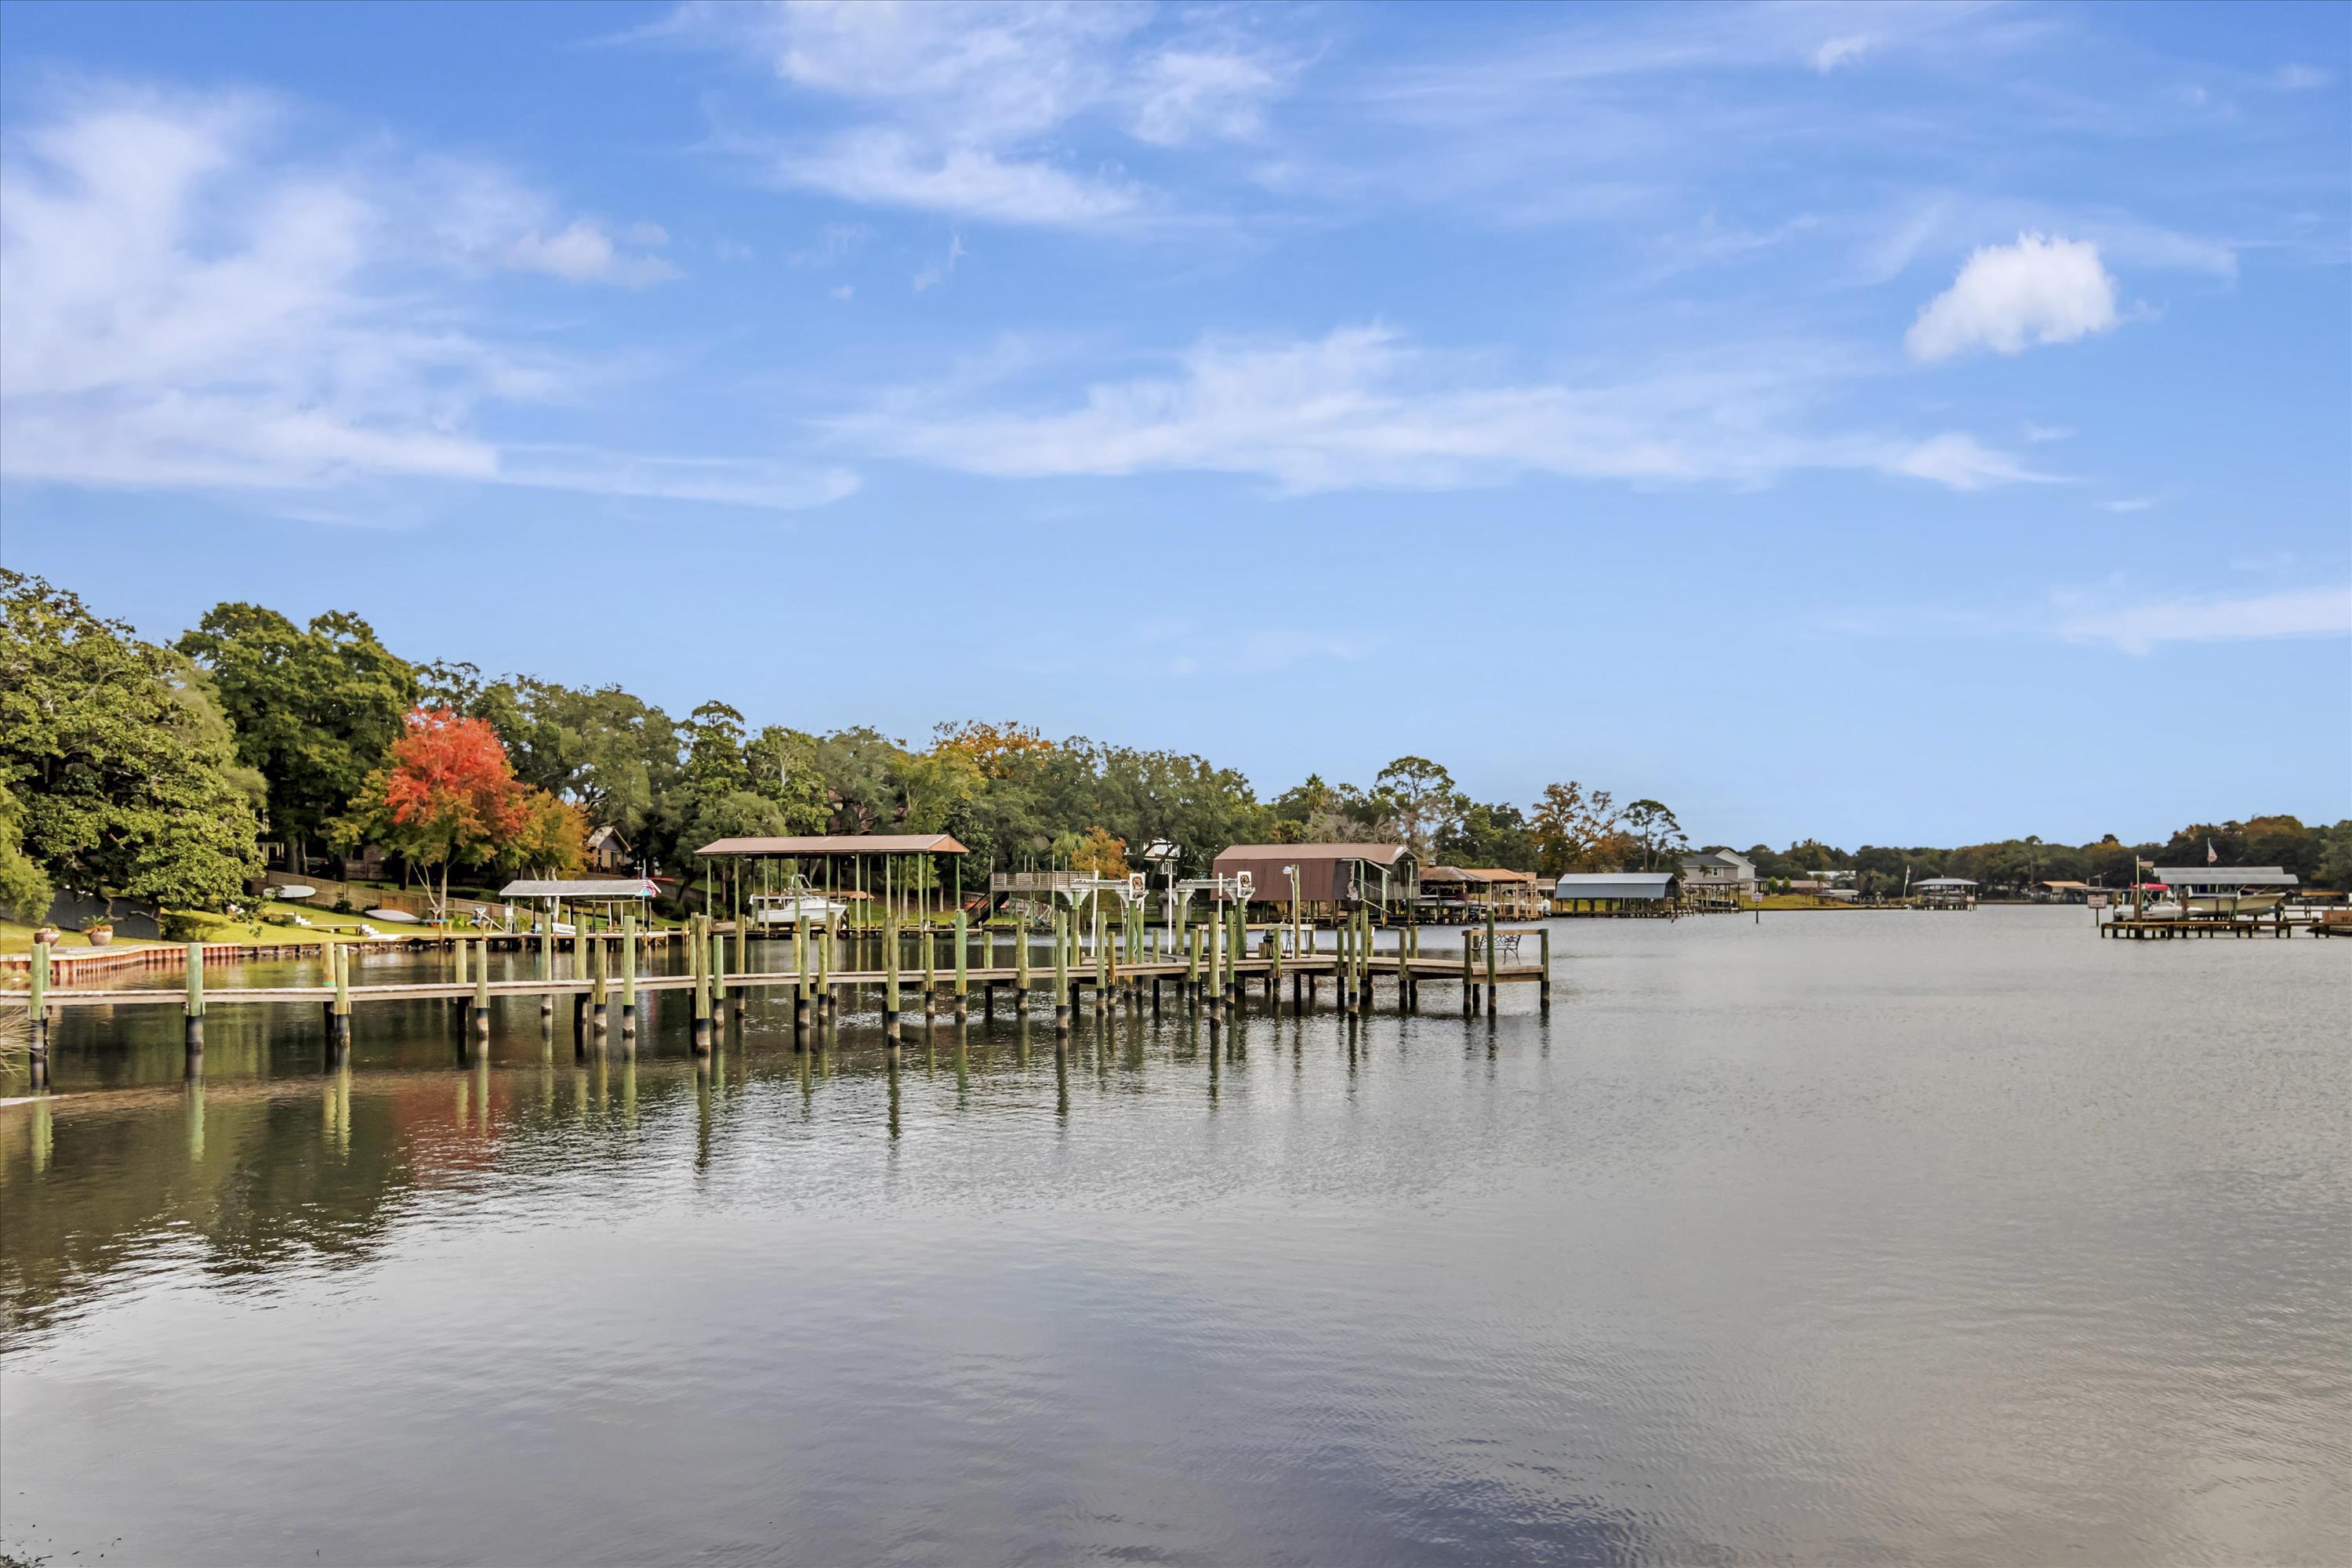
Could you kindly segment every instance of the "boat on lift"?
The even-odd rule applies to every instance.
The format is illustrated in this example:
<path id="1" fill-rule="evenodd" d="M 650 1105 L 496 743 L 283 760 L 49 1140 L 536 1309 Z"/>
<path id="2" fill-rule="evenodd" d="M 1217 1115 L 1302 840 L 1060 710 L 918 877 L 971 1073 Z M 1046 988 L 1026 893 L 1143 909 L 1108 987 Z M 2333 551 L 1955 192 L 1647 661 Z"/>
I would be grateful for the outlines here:
<path id="1" fill-rule="evenodd" d="M 790 929 L 803 925 L 830 931 L 840 928 L 847 905 L 829 898 L 808 884 L 804 879 L 798 879 L 793 889 L 783 892 L 761 892 L 751 896 L 750 922 L 758 927 Z"/>

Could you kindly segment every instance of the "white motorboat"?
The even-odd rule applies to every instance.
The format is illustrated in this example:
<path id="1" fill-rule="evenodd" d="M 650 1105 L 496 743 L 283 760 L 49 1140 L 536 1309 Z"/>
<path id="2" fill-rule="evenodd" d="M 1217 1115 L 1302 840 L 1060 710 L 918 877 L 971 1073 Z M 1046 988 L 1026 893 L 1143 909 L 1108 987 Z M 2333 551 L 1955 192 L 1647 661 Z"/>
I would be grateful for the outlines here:
<path id="1" fill-rule="evenodd" d="M 803 924 L 831 930 L 837 926 L 846 911 L 845 904 L 827 899 L 815 891 L 754 894 L 751 900 L 751 921 L 758 926 L 790 928 Z"/>

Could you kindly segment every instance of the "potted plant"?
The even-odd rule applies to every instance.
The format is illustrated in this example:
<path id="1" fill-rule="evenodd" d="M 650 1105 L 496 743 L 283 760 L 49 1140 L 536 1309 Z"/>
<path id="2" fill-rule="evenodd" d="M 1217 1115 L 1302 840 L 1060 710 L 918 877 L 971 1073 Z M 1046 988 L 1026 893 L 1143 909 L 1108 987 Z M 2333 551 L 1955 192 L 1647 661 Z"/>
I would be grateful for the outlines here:
<path id="1" fill-rule="evenodd" d="M 86 922 L 82 928 L 82 933 L 91 947 L 104 947 L 110 943 L 113 932 L 110 919 L 101 916 Z"/>
<path id="2" fill-rule="evenodd" d="M 54 924 L 44 924 L 36 930 L 34 936 L 36 943 L 47 945 L 54 950 L 60 944 L 61 932 L 58 927 Z"/>

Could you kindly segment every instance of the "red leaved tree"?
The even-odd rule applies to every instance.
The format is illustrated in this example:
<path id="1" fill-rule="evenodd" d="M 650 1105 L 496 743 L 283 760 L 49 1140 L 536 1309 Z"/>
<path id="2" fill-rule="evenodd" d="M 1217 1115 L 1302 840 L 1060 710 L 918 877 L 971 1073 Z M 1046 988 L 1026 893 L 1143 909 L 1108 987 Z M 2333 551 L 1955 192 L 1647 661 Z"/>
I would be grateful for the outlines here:
<path id="1" fill-rule="evenodd" d="M 580 823 L 579 815 L 515 777 L 501 742 L 489 722 L 421 705 L 407 715 L 405 732 L 391 747 L 387 761 L 368 776 L 338 833 L 348 844 L 373 839 L 427 871 L 436 922 L 446 919 L 449 872 L 454 864 L 501 861 L 523 845 L 576 867 L 577 859 L 563 853 L 563 830 Z"/>

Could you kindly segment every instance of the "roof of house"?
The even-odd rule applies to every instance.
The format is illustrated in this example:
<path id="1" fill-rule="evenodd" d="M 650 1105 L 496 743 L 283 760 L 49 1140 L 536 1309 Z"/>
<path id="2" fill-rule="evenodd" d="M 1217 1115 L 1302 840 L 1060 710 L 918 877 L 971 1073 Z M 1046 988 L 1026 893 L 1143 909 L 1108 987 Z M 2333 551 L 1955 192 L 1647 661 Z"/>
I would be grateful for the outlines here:
<path id="1" fill-rule="evenodd" d="M 1535 872 L 1498 868 L 1465 868 L 1465 872 L 1489 883 L 1534 883 L 1536 879 Z"/>
<path id="2" fill-rule="evenodd" d="M 1360 859 L 1388 867 L 1411 855 L 1405 846 L 1391 844 L 1339 842 L 1333 843 L 1271 844 L 1234 844 L 1219 852 L 1216 859 L 1220 864 L 1229 859 L 1264 860 L 1272 859 Z"/>
<path id="3" fill-rule="evenodd" d="M 2244 887 L 2291 887 L 2300 885 L 2298 877 L 2277 867 L 2226 867 L 2210 866 L 2195 867 L 2154 867 L 2153 875 L 2164 884 L 2214 888 Z"/>
<path id="4" fill-rule="evenodd" d="M 854 855 L 857 856 L 925 853 L 965 854 L 968 848 L 949 834 L 905 834 L 898 835 L 836 835 L 767 837 L 733 837 L 718 839 L 693 852 L 698 855 L 718 857 Z"/>
<path id="5" fill-rule="evenodd" d="M 1753 867 L 1753 861 L 1735 851 L 1724 850 L 1712 850 L 1684 857 L 1681 862 L 1685 867 L 1710 864 Z"/>
<path id="6" fill-rule="evenodd" d="M 574 879 L 546 880 L 513 880 L 499 890 L 501 899 L 534 898 L 607 900 L 617 899 L 649 899 L 656 895 L 655 884 L 647 879 Z"/>
<path id="7" fill-rule="evenodd" d="M 1973 879 L 1953 877 L 1940 877 L 1917 879 L 1911 884 L 1914 889 L 1938 888 L 1970 888 L 1978 885 Z"/>
<path id="8" fill-rule="evenodd" d="M 592 849 L 600 847 L 608 841 L 616 841 L 625 848 L 628 841 L 615 826 L 606 825 L 598 826 L 592 832 L 587 840 L 587 845 Z"/>

